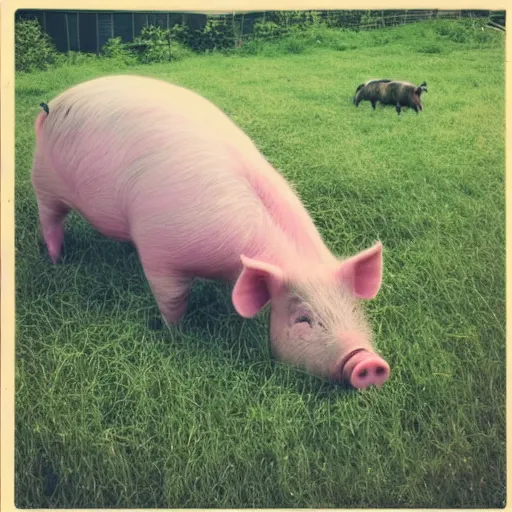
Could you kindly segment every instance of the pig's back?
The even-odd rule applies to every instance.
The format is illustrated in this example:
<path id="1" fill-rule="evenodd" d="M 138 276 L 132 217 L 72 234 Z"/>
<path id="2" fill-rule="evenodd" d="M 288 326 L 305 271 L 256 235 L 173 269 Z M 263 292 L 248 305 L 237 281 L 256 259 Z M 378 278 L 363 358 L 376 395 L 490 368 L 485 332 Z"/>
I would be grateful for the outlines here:
<path id="1" fill-rule="evenodd" d="M 123 75 L 103 77 L 79 84 L 67 90 L 49 103 L 50 114 L 45 123 L 45 132 L 58 134 L 71 132 L 79 128 L 84 132 L 91 128 L 102 131 L 110 128 L 120 130 L 120 134 L 128 137 L 155 134 L 158 129 L 172 128 L 173 124 L 179 123 L 182 130 L 193 129 L 209 140 L 231 137 L 235 134 L 243 134 L 225 114 L 215 105 L 195 92 L 174 84 L 147 77 Z M 144 125 L 143 121 L 151 121 L 151 124 Z"/>
<path id="2" fill-rule="evenodd" d="M 204 179 L 214 167 L 216 179 L 225 179 L 224 174 L 232 173 L 230 153 L 234 147 L 240 152 L 258 157 L 258 152 L 248 137 L 217 107 L 197 94 L 181 87 L 151 78 L 124 76 L 112 76 L 93 80 L 77 85 L 59 96 L 49 104 L 50 113 L 44 122 L 41 145 L 50 152 L 49 156 L 62 180 L 69 183 L 77 194 L 87 190 L 90 185 L 123 194 L 135 183 L 144 179 L 173 180 L 177 182 L 188 181 L 194 177 Z"/>
<path id="3" fill-rule="evenodd" d="M 244 174 L 253 159 L 261 166 L 266 163 L 248 137 L 217 107 L 197 94 L 178 86 L 147 78 L 122 76 L 101 78 L 75 86 L 49 103 L 49 114 L 42 129 L 42 142 L 64 189 L 62 194 L 70 205 L 81 213 L 92 225 L 105 234 L 117 238 L 138 239 L 149 245 L 165 237 L 168 248 L 173 247 L 176 257 L 183 259 L 200 250 L 220 260 L 230 257 L 254 244 L 267 215 L 264 206 Z M 240 164 L 240 154 L 246 163 L 245 169 Z"/>

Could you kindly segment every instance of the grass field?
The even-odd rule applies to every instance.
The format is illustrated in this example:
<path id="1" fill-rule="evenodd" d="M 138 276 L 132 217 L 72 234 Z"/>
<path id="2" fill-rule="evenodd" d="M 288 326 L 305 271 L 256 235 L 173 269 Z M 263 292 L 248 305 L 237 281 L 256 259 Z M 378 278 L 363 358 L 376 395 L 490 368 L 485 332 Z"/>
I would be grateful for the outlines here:
<path id="1" fill-rule="evenodd" d="M 319 32 L 308 39 L 249 45 L 235 54 L 199 56 L 164 65 L 126 67 L 113 61 L 94 61 L 16 77 L 16 503 L 18 507 L 501 507 L 505 500 L 505 370 L 504 37 L 496 31 L 489 42 L 469 35 L 463 41 L 433 24 L 364 33 Z M 52 267 L 40 239 L 36 206 L 29 175 L 34 144 L 33 121 L 42 102 L 79 81 L 114 72 L 152 75 L 192 88 L 222 107 L 254 140 L 271 162 L 294 183 L 331 250 L 348 256 L 380 239 L 385 247 L 385 271 L 381 293 L 366 306 L 375 330 L 376 346 L 392 367 L 391 379 L 381 390 L 353 391 L 324 382 L 269 359 L 266 316 L 246 321 L 237 316 L 230 302 L 226 284 L 200 282 L 195 286 L 184 324 L 169 331 L 152 327 L 159 314 L 133 248 L 101 237 L 75 214 L 68 219 L 64 262 Z M 351 99 L 358 83 L 382 76 L 429 83 L 422 114 L 407 111 L 398 117 L 393 108 L 372 110 L 368 102 L 354 108 Z"/>

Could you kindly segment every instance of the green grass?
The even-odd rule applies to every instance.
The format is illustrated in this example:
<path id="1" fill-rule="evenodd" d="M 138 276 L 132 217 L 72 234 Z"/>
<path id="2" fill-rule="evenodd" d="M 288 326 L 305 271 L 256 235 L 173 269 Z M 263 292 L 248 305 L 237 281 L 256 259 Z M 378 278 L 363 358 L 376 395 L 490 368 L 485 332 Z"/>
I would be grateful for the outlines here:
<path id="1" fill-rule="evenodd" d="M 26 507 L 500 507 L 505 502 L 505 370 L 504 45 L 493 32 L 490 42 L 441 34 L 435 23 L 360 34 L 323 31 L 324 42 L 291 45 L 284 40 L 231 54 L 196 57 L 165 65 L 126 67 L 105 60 L 17 76 L 16 94 L 16 505 Z M 385 270 L 382 292 L 366 306 L 375 330 L 376 346 L 393 368 L 391 379 L 381 390 L 349 391 L 270 360 L 266 316 L 246 321 L 235 315 L 226 284 L 200 282 L 194 289 L 185 322 L 171 331 L 148 327 L 159 315 L 133 248 L 101 237 L 76 215 L 69 218 L 64 263 L 51 267 L 40 241 L 36 206 L 29 175 L 34 144 L 33 123 L 41 102 L 79 81 L 114 72 L 149 74 L 193 88 L 220 106 L 250 135 L 273 164 L 295 184 L 331 250 L 348 255 L 380 239 L 385 245 Z M 420 116 L 409 110 L 398 117 L 393 108 L 354 107 L 351 102 L 356 85 L 372 77 L 394 77 L 429 84 Z"/>

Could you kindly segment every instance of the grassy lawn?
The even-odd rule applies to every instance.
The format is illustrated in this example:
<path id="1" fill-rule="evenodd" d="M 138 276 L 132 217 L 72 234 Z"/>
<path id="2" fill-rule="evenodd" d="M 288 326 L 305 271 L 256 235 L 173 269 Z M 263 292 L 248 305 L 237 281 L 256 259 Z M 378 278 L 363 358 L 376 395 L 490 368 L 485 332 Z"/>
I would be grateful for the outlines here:
<path id="1" fill-rule="evenodd" d="M 461 42 L 426 25 L 358 34 L 322 32 L 306 41 L 293 39 L 270 45 L 249 45 L 236 54 L 199 56 L 168 64 L 127 67 L 113 61 L 94 61 L 16 77 L 16 503 L 18 507 L 463 507 L 500 507 L 505 501 L 505 370 L 504 37 L 484 44 L 470 38 Z M 246 321 L 235 315 L 226 284 L 197 282 L 184 323 L 173 330 L 154 328 L 158 312 L 133 247 L 102 238 L 74 213 L 68 220 L 64 262 L 52 267 L 42 246 L 30 171 L 34 143 L 33 124 L 40 102 L 85 79 L 116 72 L 152 75 L 190 87 L 217 103 L 249 134 L 272 163 L 293 182 L 330 247 L 337 254 L 352 254 L 381 239 L 385 248 L 384 282 L 379 296 L 366 307 L 375 329 L 376 346 L 392 367 L 391 379 L 381 390 L 349 391 L 270 360 L 266 316 Z M 362 104 L 356 109 L 351 102 L 356 86 L 369 78 L 400 78 L 429 85 L 421 115 Z"/>

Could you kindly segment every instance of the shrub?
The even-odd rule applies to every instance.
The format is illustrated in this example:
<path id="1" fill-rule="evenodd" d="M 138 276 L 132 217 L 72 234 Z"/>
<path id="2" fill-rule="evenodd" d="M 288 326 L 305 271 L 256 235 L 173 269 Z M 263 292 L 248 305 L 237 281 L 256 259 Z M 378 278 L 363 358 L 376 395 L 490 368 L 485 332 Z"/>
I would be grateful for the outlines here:
<path id="1" fill-rule="evenodd" d="M 196 30 L 188 38 L 188 43 L 191 48 L 196 51 L 210 51 L 221 50 L 235 47 L 238 40 L 233 23 L 227 19 L 215 19 L 209 18 L 205 26 L 202 30 Z"/>
<path id="2" fill-rule="evenodd" d="M 171 31 L 157 26 L 144 26 L 139 35 L 133 41 L 130 47 L 136 51 L 140 62 L 146 63 L 170 61 L 172 59 L 171 40 Z"/>
<path id="3" fill-rule="evenodd" d="M 155 26 L 147 26 L 143 28 L 139 36 L 137 36 L 131 44 L 125 45 L 133 50 L 141 63 L 150 63 L 167 62 L 173 60 L 181 60 L 192 55 L 192 51 L 183 44 L 190 38 L 190 34 L 186 26 L 182 25 L 176 25 L 169 29 L 165 29 Z"/>
<path id="4" fill-rule="evenodd" d="M 35 70 L 45 70 L 51 65 L 55 64 L 57 53 L 50 37 L 45 33 L 37 20 L 20 20 L 15 23 L 15 69 L 18 71 L 29 72 Z"/>
<path id="5" fill-rule="evenodd" d="M 253 28 L 253 37 L 256 39 L 265 39 L 263 40 L 274 39 L 280 37 L 286 33 L 287 33 L 287 27 L 283 26 L 271 21 L 258 20 L 254 23 Z"/>
<path id="6" fill-rule="evenodd" d="M 122 42 L 122 38 L 118 37 L 107 39 L 107 41 L 101 51 L 101 56 L 105 58 L 114 59 L 118 62 L 125 64 L 131 64 L 135 63 L 136 59 L 135 55 L 130 50 L 128 45 Z"/>
<path id="7" fill-rule="evenodd" d="M 191 57 L 193 54 L 192 50 L 183 44 L 177 41 L 171 41 L 170 49 L 171 51 L 172 60 L 177 61 L 187 58 Z"/>
<path id="8" fill-rule="evenodd" d="M 189 42 L 190 35 L 189 31 L 189 27 L 185 24 L 180 24 L 178 23 L 169 29 L 170 31 L 171 39 L 176 42 L 186 46 Z"/>

